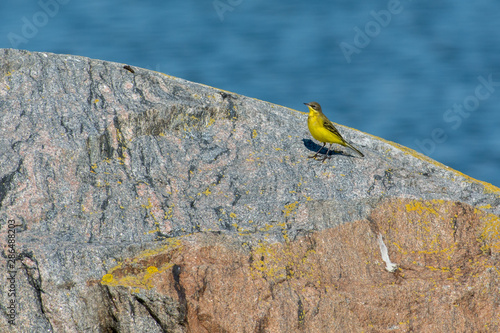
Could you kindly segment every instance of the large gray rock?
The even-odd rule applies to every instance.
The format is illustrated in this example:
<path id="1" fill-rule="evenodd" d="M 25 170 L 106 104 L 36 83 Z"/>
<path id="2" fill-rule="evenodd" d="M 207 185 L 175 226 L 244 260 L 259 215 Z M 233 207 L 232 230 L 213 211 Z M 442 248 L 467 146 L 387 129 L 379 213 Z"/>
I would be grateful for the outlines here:
<path id="1" fill-rule="evenodd" d="M 429 330 L 433 331 L 499 329 L 498 308 L 500 233 L 500 189 L 464 175 L 400 145 L 339 125 L 340 132 L 366 155 L 364 159 L 341 147 L 324 163 L 306 157 L 321 146 L 312 141 L 306 125 L 307 116 L 298 111 L 140 68 L 129 71 L 119 64 L 75 56 L 2 49 L 0 63 L 0 240 L 3 250 L 1 260 L 0 331 L 39 332 L 137 332 L 272 331 Z M 400 266 L 395 273 L 386 272 L 377 240 L 379 232 L 384 237 L 390 259 Z M 9 322 L 10 302 L 15 304 L 14 326 Z M 7 268 L 10 250 L 15 258 L 15 267 Z"/>

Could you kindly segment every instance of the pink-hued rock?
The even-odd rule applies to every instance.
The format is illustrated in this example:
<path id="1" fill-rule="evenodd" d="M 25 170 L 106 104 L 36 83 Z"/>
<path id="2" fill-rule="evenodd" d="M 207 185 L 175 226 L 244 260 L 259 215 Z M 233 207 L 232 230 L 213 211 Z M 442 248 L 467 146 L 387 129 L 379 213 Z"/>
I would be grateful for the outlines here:
<path id="1" fill-rule="evenodd" d="M 340 132 L 366 155 L 362 159 L 340 146 L 326 163 L 306 158 L 320 146 L 312 141 L 306 125 L 306 115 L 287 108 L 139 68 L 132 73 L 120 64 L 74 56 L 2 49 L 0 63 L 0 239 L 2 251 L 0 267 L 8 267 L 9 251 L 15 250 L 15 268 L 0 275 L 0 331 L 109 332 L 383 332 L 443 332 L 500 331 L 500 275 L 500 189 L 460 173 L 400 145 L 339 125 Z M 8 305 L 15 300 L 15 326 L 11 326 Z M 10 279 L 14 271 L 15 297 L 9 295 Z"/>

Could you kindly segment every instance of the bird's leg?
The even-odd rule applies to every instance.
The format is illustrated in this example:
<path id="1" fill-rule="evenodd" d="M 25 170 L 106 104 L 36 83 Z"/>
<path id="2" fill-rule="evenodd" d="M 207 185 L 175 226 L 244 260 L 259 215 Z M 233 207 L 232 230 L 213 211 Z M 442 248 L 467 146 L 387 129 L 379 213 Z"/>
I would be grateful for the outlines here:
<path id="1" fill-rule="evenodd" d="M 330 149 L 331 151 L 332 144 L 332 142 L 329 147 L 325 156 L 322 161 L 323 163 L 327 158 L 331 158 L 329 156 Z"/>
<path id="2" fill-rule="evenodd" d="M 308 158 L 313 158 L 315 159 L 320 151 L 325 147 L 326 143 L 324 143 L 322 147 L 313 155 L 312 156 L 308 156 Z"/>

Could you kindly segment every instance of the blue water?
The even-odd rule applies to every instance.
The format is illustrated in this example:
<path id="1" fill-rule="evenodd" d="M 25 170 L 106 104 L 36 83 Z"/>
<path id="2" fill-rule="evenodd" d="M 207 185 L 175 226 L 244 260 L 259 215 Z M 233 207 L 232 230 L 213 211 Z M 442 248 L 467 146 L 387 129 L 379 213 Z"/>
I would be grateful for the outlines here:
<path id="1" fill-rule="evenodd" d="M 180 0 L 176 1 L 138 0 L 79 1 L 73 0 L 3 0 L 0 4 L 0 47 L 12 47 L 36 51 L 75 54 L 143 67 L 304 111 L 303 102 L 316 101 L 321 103 L 326 114 L 334 121 L 410 147 L 475 178 L 500 186 L 500 19 L 500 2 L 491 0 L 474 2 L 406 0 L 375 1 L 371 0 L 310 2 L 294 0 L 275 2 L 259 0 Z M 36 31 L 23 28 L 27 21 L 35 25 Z"/>

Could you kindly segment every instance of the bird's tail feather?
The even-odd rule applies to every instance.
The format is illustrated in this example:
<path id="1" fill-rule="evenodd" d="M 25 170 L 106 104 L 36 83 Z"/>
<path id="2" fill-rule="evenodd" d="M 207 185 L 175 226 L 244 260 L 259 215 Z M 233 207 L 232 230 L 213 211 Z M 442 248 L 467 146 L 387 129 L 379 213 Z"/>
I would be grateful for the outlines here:
<path id="1" fill-rule="evenodd" d="M 360 152 L 360 151 L 350 144 L 346 142 L 345 141 L 346 146 L 350 148 L 356 152 L 362 157 L 364 157 L 364 154 Z"/>

